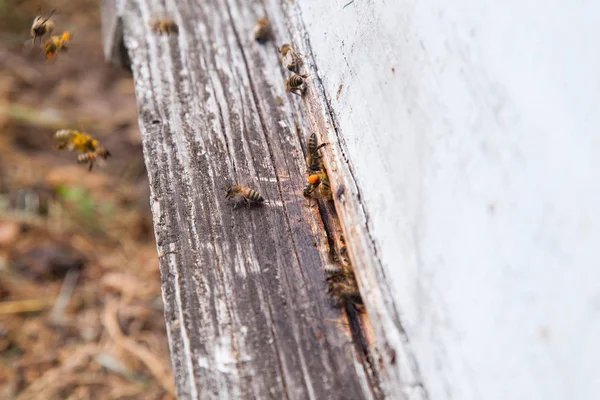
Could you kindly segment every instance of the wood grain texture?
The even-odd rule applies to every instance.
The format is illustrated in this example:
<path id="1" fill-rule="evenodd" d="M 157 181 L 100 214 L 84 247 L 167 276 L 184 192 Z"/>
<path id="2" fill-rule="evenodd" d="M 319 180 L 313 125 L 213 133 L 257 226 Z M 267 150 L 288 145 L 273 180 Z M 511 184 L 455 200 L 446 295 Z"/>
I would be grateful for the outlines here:
<path id="1" fill-rule="evenodd" d="M 230 398 L 355 399 L 381 397 L 373 362 L 365 355 L 366 347 L 357 352 L 341 310 L 333 308 L 325 292 L 323 264 L 329 261 L 328 241 L 318 207 L 301 196 L 306 179 L 302 144 L 308 134 L 298 100 L 283 91 L 287 72 L 281 68 L 274 42 L 261 46 L 251 38 L 255 20 L 266 15 L 273 21 L 284 17 L 279 6 L 241 1 L 156 1 L 132 0 L 112 3 L 120 20 L 135 82 L 144 151 L 151 187 L 151 201 L 161 270 L 166 319 L 179 398 Z M 225 199 L 225 187 L 237 183 L 257 189 L 266 199 L 264 206 L 234 209 Z M 179 35 L 158 36 L 151 33 L 147 21 L 165 12 L 179 24 Z M 362 324 L 354 315 L 354 331 Z M 285 31 L 276 24 L 277 36 Z"/>

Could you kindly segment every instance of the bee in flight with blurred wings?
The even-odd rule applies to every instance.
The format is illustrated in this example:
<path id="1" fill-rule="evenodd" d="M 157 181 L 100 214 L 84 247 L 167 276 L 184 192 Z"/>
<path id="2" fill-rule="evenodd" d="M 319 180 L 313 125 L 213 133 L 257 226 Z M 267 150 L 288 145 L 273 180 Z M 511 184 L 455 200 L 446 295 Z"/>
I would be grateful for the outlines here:
<path id="1" fill-rule="evenodd" d="M 99 158 L 106 159 L 111 156 L 110 152 L 101 145 L 98 140 L 95 139 L 86 133 L 71 129 L 64 129 L 57 131 L 54 135 L 54 139 L 57 143 L 57 149 L 60 150 L 66 148 L 70 151 L 81 153 L 78 156 L 78 163 L 88 163 L 90 172 L 92 169 L 95 161 Z"/>

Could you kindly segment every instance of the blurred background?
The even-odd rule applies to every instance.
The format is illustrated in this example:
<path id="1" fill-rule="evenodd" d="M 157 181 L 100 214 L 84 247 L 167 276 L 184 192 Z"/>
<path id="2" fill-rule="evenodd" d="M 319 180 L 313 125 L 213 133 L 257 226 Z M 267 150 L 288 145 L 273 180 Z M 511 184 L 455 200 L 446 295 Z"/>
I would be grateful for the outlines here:
<path id="1" fill-rule="evenodd" d="M 158 264 L 150 211 L 147 177 L 143 160 L 132 79 L 128 72 L 105 63 L 103 58 L 100 21 L 100 1 L 10 1 L 0 0 L 0 399 L 174 399 L 174 387 L 163 315 Z M 75 153 L 56 150 L 52 136 L 57 129 L 84 130 L 100 141 L 113 155 L 103 164 L 96 163 L 90 173 L 86 164 L 77 164 Z M 34 16 L 47 13 L 55 7 L 55 34 L 71 31 L 72 41 L 68 50 L 47 61 L 40 46 L 32 47 L 29 33 Z"/>

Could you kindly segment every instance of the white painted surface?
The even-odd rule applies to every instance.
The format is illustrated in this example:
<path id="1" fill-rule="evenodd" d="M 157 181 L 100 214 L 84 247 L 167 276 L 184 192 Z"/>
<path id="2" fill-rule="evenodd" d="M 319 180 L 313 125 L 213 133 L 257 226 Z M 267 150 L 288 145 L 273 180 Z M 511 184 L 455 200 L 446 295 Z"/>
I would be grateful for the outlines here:
<path id="1" fill-rule="evenodd" d="M 600 23 L 600 1 L 544 1 L 438 0 L 353 1 L 336 1 L 298 0 L 321 78 L 333 108 L 370 219 L 368 223 L 430 400 L 511 399 L 600 399 L 600 239 Z"/>

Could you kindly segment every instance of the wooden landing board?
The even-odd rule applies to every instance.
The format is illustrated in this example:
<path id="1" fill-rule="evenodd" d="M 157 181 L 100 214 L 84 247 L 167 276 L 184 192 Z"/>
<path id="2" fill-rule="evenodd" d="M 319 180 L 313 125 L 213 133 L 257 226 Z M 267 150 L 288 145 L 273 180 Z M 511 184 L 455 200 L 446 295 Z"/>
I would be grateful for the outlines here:
<path id="1" fill-rule="evenodd" d="M 306 179 L 302 147 L 311 131 L 304 126 L 300 110 L 303 103 L 284 91 L 284 80 L 290 74 L 282 69 L 275 45 L 286 42 L 285 36 L 261 46 L 251 38 L 255 22 L 266 14 L 263 3 L 240 0 L 173 1 L 129 0 L 121 2 L 107 1 L 104 6 L 105 46 L 109 60 L 130 60 L 135 83 L 144 153 L 150 179 L 152 208 L 161 270 L 166 319 L 178 394 L 180 399 L 197 398 L 350 399 L 377 398 L 382 395 L 370 363 L 354 346 L 346 320 L 327 298 L 323 265 L 327 262 L 328 244 L 318 207 L 301 196 Z M 257 189 L 266 199 L 264 206 L 236 209 L 225 198 L 225 186 L 238 183 Z M 179 35 L 154 35 L 147 21 L 165 12 L 179 24 Z M 128 57 L 118 50 L 121 33 Z"/>

